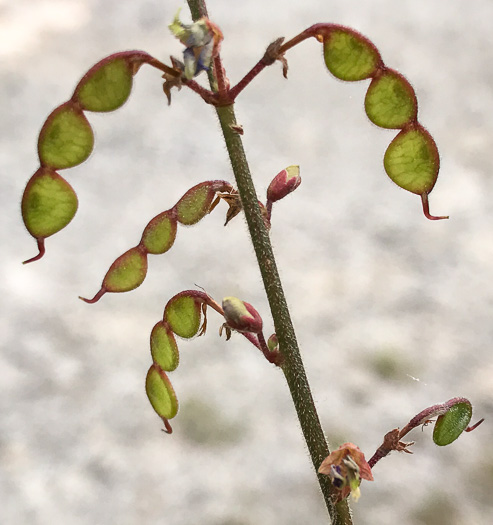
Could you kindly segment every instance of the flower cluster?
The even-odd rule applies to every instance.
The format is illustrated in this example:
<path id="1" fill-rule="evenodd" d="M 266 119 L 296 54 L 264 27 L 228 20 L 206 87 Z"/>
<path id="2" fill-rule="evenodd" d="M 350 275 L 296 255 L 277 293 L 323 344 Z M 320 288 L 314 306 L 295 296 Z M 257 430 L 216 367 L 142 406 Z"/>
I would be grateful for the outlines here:
<path id="1" fill-rule="evenodd" d="M 351 493 L 354 500 L 357 501 L 360 496 L 360 491 L 359 487 L 362 479 L 373 481 L 371 469 L 367 462 L 363 453 L 357 446 L 351 443 L 345 443 L 336 450 L 331 453 L 322 463 L 318 471 L 321 474 L 328 475 L 333 485 L 338 489 L 340 489 L 339 500 L 345 499 Z"/>
<path id="2" fill-rule="evenodd" d="M 208 70 L 213 58 L 218 54 L 220 44 L 223 39 L 223 35 L 219 27 L 206 18 L 202 18 L 196 22 L 189 24 L 184 24 L 180 21 L 179 16 L 180 11 L 178 11 L 169 27 L 174 36 L 179 39 L 182 44 L 186 46 L 184 53 L 183 73 L 186 79 L 190 80 L 199 74 L 202 70 Z"/>

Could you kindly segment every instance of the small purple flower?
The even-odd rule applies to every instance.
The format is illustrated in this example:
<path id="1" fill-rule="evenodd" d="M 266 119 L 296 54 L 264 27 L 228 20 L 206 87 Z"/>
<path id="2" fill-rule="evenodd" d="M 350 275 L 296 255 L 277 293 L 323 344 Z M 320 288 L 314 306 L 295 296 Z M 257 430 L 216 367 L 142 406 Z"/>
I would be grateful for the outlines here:
<path id="1" fill-rule="evenodd" d="M 184 64 L 183 69 L 185 78 L 191 79 L 198 75 L 201 71 L 208 70 L 213 58 L 219 51 L 219 47 L 223 37 L 222 33 L 218 27 L 205 17 L 191 24 L 184 24 L 179 20 L 179 10 L 174 18 L 173 23 L 169 25 L 170 30 L 180 41 L 186 48 L 184 52 Z"/>

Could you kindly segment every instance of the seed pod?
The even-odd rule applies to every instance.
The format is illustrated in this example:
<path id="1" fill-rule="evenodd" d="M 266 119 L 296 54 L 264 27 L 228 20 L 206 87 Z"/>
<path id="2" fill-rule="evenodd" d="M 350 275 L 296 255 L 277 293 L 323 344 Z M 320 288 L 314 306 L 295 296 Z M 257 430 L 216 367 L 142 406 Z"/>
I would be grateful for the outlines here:
<path id="1" fill-rule="evenodd" d="M 147 255 L 140 245 L 129 250 L 116 259 L 112 264 L 104 277 L 102 285 L 97 294 L 91 299 L 80 297 L 86 303 L 92 304 L 98 301 L 107 292 L 115 293 L 126 292 L 137 288 L 144 281 L 147 271 Z"/>
<path id="2" fill-rule="evenodd" d="M 143 281 L 147 272 L 147 258 L 145 253 L 138 247 L 134 247 L 126 252 L 115 260 L 108 271 L 103 281 L 103 286 L 107 292 L 123 292 L 132 290 L 139 286 Z"/>
<path id="3" fill-rule="evenodd" d="M 365 99 L 365 111 L 370 120 L 378 126 L 385 128 L 397 129 L 416 119 L 417 115 L 417 101 L 415 93 L 412 87 L 406 79 L 394 70 L 386 69 L 381 75 L 377 75 L 372 81 L 368 89 Z"/>
<path id="4" fill-rule="evenodd" d="M 247 332 L 258 333 L 262 331 L 262 319 L 253 306 L 234 297 L 225 297 L 222 302 L 222 306 L 225 318 L 228 326 L 240 332 Z"/>
<path id="5" fill-rule="evenodd" d="M 105 58 L 92 67 L 84 76 L 76 87 L 72 99 L 77 101 L 82 109 L 95 112 L 109 112 L 121 107 L 127 100 L 132 89 L 133 77 L 141 64 L 151 57 L 145 53 L 138 51 L 131 51 L 115 54 Z"/>
<path id="6" fill-rule="evenodd" d="M 156 412 L 161 418 L 168 419 L 175 417 L 178 411 L 178 401 L 173 388 L 167 376 L 164 371 L 160 369 L 157 365 L 153 364 L 150 368 L 146 377 L 146 384 L 145 386 L 147 395 L 152 406 Z"/>
<path id="7" fill-rule="evenodd" d="M 445 446 L 451 443 L 457 439 L 463 431 L 467 428 L 472 416 L 472 407 L 470 403 L 466 401 L 461 401 L 450 408 L 446 413 L 439 416 L 436 422 L 433 433 L 433 441 L 440 446 Z"/>
<path id="8" fill-rule="evenodd" d="M 175 334 L 186 339 L 194 337 L 199 331 L 201 319 L 201 301 L 191 295 L 187 292 L 181 292 L 169 300 L 165 308 L 164 315 L 164 320 Z"/>
<path id="9" fill-rule="evenodd" d="M 172 331 L 163 321 L 159 321 L 154 327 L 151 333 L 150 340 L 151 354 L 154 362 L 159 365 L 160 368 L 166 371 L 172 371 L 176 369 L 179 363 L 179 354 L 177 345 Z"/>
<path id="10" fill-rule="evenodd" d="M 178 221 L 182 224 L 187 225 L 193 225 L 199 221 L 208 213 L 215 194 L 213 187 L 212 181 L 206 181 L 195 186 L 186 192 L 184 196 L 179 200 L 175 207 Z"/>
<path id="11" fill-rule="evenodd" d="M 140 244 L 145 247 L 148 253 L 153 254 L 162 254 L 169 250 L 173 244 L 176 236 L 177 226 L 177 221 L 173 217 L 172 211 L 168 210 L 158 215 L 151 220 L 146 227 L 143 233 Z"/>
<path id="12" fill-rule="evenodd" d="M 54 110 L 47 119 L 40 132 L 38 143 L 38 153 L 41 165 L 55 169 L 63 169 L 75 166 L 86 160 L 91 153 L 94 145 L 94 137 L 92 129 L 82 111 L 71 102 L 67 102 Z"/>
<path id="13" fill-rule="evenodd" d="M 342 80 L 349 81 L 359 81 L 373 76 L 381 62 L 380 54 L 372 42 L 359 33 L 351 29 L 341 26 L 333 26 L 324 36 L 324 55 L 325 63 L 330 72 L 336 77 Z"/>
<path id="14" fill-rule="evenodd" d="M 389 177 L 399 186 L 413 193 L 420 195 L 430 192 L 434 186 L 438 175 L 439 167 L 439 154 L 435 143 L 431 136 L 422 126 L 418 124 L 412 128 L 401 131 L 390 144 L 384 156 L 384 167 Z"/>
<path id="15" fill-rule="evenodd" d="M 267 192 L 267 200 L 271 202 L 276 202 L 295 190 L 301 183 L 300 171 L 299 166 L 294 165 L 286 168 L 276 175 L 269 185 Z"/>
<path id="16" fill-rule="evenodd" d="M 30 234 L 37 239 L 43 239 L 50 236 L 64 228 L 72 219 L 77 211 L 78 201 L 75 193 L 69 183 L 53 170 L 46 168 L 40 168 L 30 179 L 24 192 L 21 206 L 24 223 Z"/>

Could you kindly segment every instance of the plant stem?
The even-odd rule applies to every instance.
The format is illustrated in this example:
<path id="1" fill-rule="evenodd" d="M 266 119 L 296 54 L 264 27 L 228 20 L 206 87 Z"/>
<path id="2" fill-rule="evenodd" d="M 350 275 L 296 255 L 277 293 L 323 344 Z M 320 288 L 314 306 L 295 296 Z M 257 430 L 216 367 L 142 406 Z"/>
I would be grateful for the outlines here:
<path id="1" fill-rule="evenodd" d="M 257 258 L 268 299 L 281 351 L 284 357 L 282 368 L 285 375 L 299 420 L 327 507 L 333 525 L 352 525 L 349 508 L 346 501 L 334 504 L 338 492 L 327 477 L 317 473 L 321 463 L 329 453 L 328 447 L 313 400 L 304 368 L 276 264 L 268 232 L 261 214 L 256 193 L 240 135 L 232 129 L 237 123 L 233 105 L 216 108 L 242 203 L 244 212 Z M 205 0 L 187 0 L 194 20 L 207 15 Z M 221 64 L 219 59 L 215 64 Z"/>

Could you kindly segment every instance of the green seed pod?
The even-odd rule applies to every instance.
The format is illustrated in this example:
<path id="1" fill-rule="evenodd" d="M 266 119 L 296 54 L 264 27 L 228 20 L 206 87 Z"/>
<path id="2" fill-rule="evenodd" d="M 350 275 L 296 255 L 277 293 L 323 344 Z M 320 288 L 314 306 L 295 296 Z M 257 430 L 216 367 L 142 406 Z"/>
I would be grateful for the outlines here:
<path id="1" fill-rule="evenodd" d="M 384 167 L 389 177 L 399 186 L 406 190 L 419 195 L 430 192 L 434 186 L 438 175 L 439 167 L 439 155 L 435 142 L 426 130 L 420 124 L 409 129 L 405 129 L 398 134 L 388 147 L 384 157 Z"/>
<path id="2" fill-rule="evenodd" d="M 354 30 L 341 26 L 337 26 L 330 30 L 324 37 L 324 55 L 325 63 L 330 72 L 336 77 L 342 80 L 349 81 L 359 81 L 373 76 L 381 63 L 381 58 L 379 53 L 374 44 L 365 37 Z"/>
<path id="3" fill-rule="evenodd" d="M 166 374 L 158 366 L 153 364 L 150 368 L 147 374 L 145 387 L 148 398 L 153 408 L 160 417 L 166 419 L 171 419 L 176 416 L 178 409 L 178 401 L 173 388 Z"/>
<path id="4" fill-rule="evenodd" d="M 179 363 L 179 354 L 177 345 L 172 331 L 163 321 L 159 321 L 154 327 L 151 333 L 150 340 L 151 354 L 154 362 L 159 365 L 160 368 L 166 371 L 172 371 L 176 369 Z"/>
<path id="5" fill-rule="evenodd" d="M 58 107 L 50 114 L 41 130 L 38 141 L 38 154 L 42 166 L 57 169 L 63 169 L 75 166 L 86 160 L 91 153 L 94 145 L 94 137 L 92 128 L 81 110 L 75 106 L 73 102 L 68 102 Z"/>
<path id="6" fill-rule="evenodd" d="M 147 256 L 140 247 L 134 247 L 116 259 L 109 269 L 103 280 L 103 288 L 108 292 L 124 292 L 132 290 L 138 287 L 144 281 L 147 271 Z"/>
<path id="7" fill-rule="evenodd" d="M 213 183 L 210 181 L 206 181 L 195 186 L 188 190 L 178 202 L 175 207 L 178 221 L 182 224 L 187 225 L 193 225 L 199 221 L 208 213 L 216 192 L 213 188 Z"/>
<path id="8" fill-rule="evenodd" d="M 415 93 L 412 87 L 406 79 L 394 70 L 388 69 L 373 79 L 368 89 L 365 100 L 365 110 L 369 119 L 379 127 L 394 129 L 401 128 L 406 124 L 416 119 L 417 115 L 417 101 Z"/>
<path id="9" fill-rule="evenodd" d="M 173 244 L 176 236 L 177 228 L 177 221 L 172 216 L 171 209 L 158 215 L 151 220 L 146 227 L 143 233 L 140 244 L 145 247 L 148 253 L 155 254 L 162 254 L 169 250 Z"/>
<path id="10" fill-rule="evenodd" d="M 105 112 L 112 111 L 120 107 L 125 103 L 129 96 L 131 91 L 133 80 L 132 70 L 126 60 L 122 58 L 112 59 L 113 60 L 106 59 L 93 67 L 83 78 L 75 90 L 74 97 L 79 103 L 83 110 L 98 112 Z"/>
<path id="11" fill-rule="evenodd" d="M 187 339 L 196 335 L 199 331 L 201 319 L 201 302 L 192 296 L 182 292 L 169 300 L 165 308 L 164 315 L 164 321 L 166 321 L 173 332 L 180 337 Z"/>
<path id="12" fill-rule="evenodd" d="M 73 218 L 78 208 L 78 200 L 73 188 L 56 172 L 47 168 L 40 168 L 30 179 L 24 192 L 21 206 L 24 223 L 30 234 L 37 239 L 43 239 L 50 236 L 64 228 Z"/>
<path id="13" fill-rule="evenodd" d="M 84 76 L 76 87 L 73 97 L 78 102 L 82 109 L 95 112 L 107 112 L 115 110 L 123 105 L 129 97 L 132 87 L 136 67 L 144 61 L 147 54 L 136 51 L 131 51 L 115 54 L 105 58 L 92 67 Z"/>
<path id="14" fill-rule="evenodd" d="M 457 439 L 463 431 L 467 428 L 472 416 L 472 405 L 468 402 L 462 401 L 451 407 L 446 413 L 439 416 L 436 422 L 433 433 L 433 441 L 440 446 L 445 446 L 451 443 Z"/>

